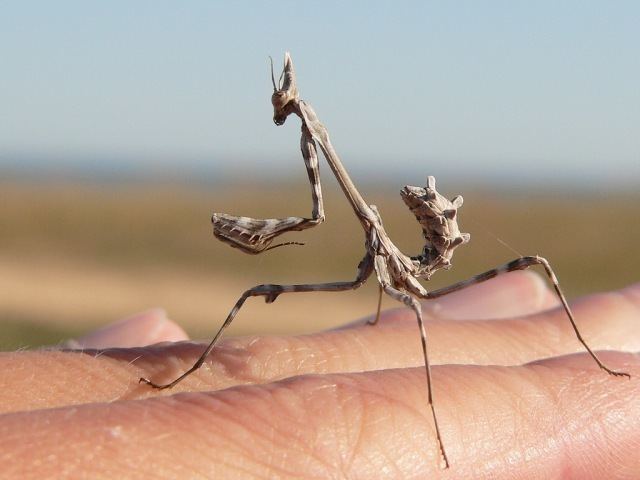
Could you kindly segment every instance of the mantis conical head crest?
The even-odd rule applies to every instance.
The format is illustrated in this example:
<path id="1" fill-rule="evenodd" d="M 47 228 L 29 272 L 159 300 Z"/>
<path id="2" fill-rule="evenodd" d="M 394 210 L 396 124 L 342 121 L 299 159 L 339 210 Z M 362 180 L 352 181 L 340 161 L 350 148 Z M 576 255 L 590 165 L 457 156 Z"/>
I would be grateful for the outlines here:
<path id="1" fill-rule="evenodd" d="M 294 67 L 289 52 L 285 53 L 283 70 L 276 85 L 275 77 L 273 71 L 273 62 L 271 59 L 271 75 L 274 91 L 271 99 L 274 110 L 273 120 L 276 125 L 280 125 L 284 124 L 288 115 L 293 111 L 291 103 L 297 103 L 299 99 L 297 88 Z"/>

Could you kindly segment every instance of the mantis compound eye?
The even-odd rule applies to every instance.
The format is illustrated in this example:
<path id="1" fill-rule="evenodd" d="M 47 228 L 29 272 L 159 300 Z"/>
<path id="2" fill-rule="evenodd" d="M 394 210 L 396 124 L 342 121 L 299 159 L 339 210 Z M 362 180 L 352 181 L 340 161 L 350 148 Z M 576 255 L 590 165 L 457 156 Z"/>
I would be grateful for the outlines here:
<path id="1" fill-rule="evenodd" d="M 273 92 L 272 99 L 271 99 L 274 110 L 273 120 L 276 125 L 282 125 L 284 124 L 289 113 L 289 109 L 287 109 L 287 104 L 289 103 L 290 99 L 286 92 L 280 91 Z"/>

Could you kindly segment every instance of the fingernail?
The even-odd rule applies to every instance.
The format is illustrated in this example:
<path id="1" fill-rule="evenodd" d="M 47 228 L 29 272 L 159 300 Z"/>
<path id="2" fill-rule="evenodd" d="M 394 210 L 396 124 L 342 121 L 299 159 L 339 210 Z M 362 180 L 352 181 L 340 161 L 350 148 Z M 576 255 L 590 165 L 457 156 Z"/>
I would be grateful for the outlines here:
<path id="1" fill-rule="evenodd" d="M 164 341 L 177 341 L 189 339 L 186 333 L 176 324 L 167 318 L 166 312 L 160 308 L 157 308 L 141 312 L 98 329 L 74 340 L 68 341 L 65 346 L 72 348 L 98 348 L 131 347 L 143 346 Z"/>
<path id="2" fill-rule="evenodd" d="M 639 302 L 640 302 L 640 282 L 637 282 L 626 287 L 621 290 L 624 294 L 634 299 L 634 301 Z"/>

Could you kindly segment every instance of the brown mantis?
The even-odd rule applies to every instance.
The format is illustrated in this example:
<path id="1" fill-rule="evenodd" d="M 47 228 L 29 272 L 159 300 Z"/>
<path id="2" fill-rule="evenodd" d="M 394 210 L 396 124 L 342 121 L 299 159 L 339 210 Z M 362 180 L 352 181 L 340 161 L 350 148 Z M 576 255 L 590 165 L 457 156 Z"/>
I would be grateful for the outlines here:
<path id="1" fill-rule="evenodd" d="M 268 304 L 274 301 L 282 294 L 298 292 L 341 291 L 360 288 L 374 272 L 382 292 L 403 303 L 414 311 L 420 331 L 427 384 L 427 396 L 438 444 L 445 467 L 449 467 L 449 461 L 442 440 L 434 405 L 431 372 L 427 349 L 427 336 L 418 299 L 433 299 L 490 279 L 503 273 L 541 265 L 552 283 L 578 339 L 600 368 L 612 375 L 630 377 L 627 373 L 612 370 L 603 364 L 582 337 L 553 270 L 547 260 L 538 256 L 524 256 L 471 278 L 437 290 L 429 292 L 418 282 L 420 278 L 428 280 L 437 270 L 450 268 L 454 250 L 469 241 L 470 235 L 460 232 L 457 222 L 457 210 L 464 204 L 461 195 L 449 200 L 436 191 L 434 177 L 428 177 L 426 187 L 405 186 L 401 191 L 401 196 L 422 227 L 425 244 L 421 253 L 415 256 L 406 256 L 394 245 L 385 230 L 380 216 L 375 206 L 366 203 L 350 179 L 331 143 L 327 131 L 309 104 L 299 98 L 294 69 L 290 55 L 286 52 L 283 71 L 277 85 L 272 70 L 274 123 L 281 126 L 289 115 L 296 114 L 302 122 L 301 149 L 312 190 L 313 208 L 311 218 L 293 217 L 278 219 L 255 219 L 215 213 L 212 218 L 214 235 L 226 243 L 247 253 L 257 254 L 279 246 L 297 243 L 288 242 L 271 246 L 272 241 L 283 233 L 311 228 L 324 221 L 324 213 L 318 168 L 317 144 L 321 150 L 360 223 L 365 233 L 365 255 L 359 264 L 356 278 L 352 281 L 289 285 L 262 284 L 249 289 L 241 295 L 211 342 L 192 367 L 170 383 L 158 384 L 142 377 L 140 381 L 159 389 L 171 388 L 202 366 L 205 360 L 247 299 L 251 297 L 262 296 Z M 380 312 L 380 300 L 376 316 L 371 324 L 377 323 Z"/>

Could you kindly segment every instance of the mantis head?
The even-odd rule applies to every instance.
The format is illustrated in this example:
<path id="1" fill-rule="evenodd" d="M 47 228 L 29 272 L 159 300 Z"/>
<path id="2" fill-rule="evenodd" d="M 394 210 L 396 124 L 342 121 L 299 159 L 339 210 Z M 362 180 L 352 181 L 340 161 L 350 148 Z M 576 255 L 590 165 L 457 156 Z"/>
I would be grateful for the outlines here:
<path id="1" fill-rule="evenodd" d="M 299 97 L 296 82 L 295 74 L 290 54 L 287 52 L 285 53 L 283 70 L 276 85 L 273 69 L 273 60 L 269 57 L 271 61 L 271 75 L 273 87 L 273 93 L 271 99 L 274 110 L 273 120 L 276 125 L 283 125 L 288 115 L 294 111 L 294 106 L 298 103 Z"/>

